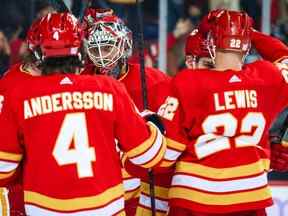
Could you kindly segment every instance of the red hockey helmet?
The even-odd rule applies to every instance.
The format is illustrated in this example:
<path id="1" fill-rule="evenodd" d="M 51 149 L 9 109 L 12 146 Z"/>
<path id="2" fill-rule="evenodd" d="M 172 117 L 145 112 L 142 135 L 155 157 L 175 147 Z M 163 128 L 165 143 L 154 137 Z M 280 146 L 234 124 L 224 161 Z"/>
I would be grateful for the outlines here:
<path id="1" fill-rule="evenodd" d="M 83 36 L 83 32 L 81 26 L 76 17 L 69 13 L 50 13 L 42 18 L 39 25 L 40 41 L 40 45 L 42 53 L 42 58 L 52 57 L 73 56 L 78 56 L 81 60 L 81 51 Z"/>
<path id="2" fill-rule="evenodd" d="M 209 42 L 211 42 L 213 46 L 217 49 L 231 50 L 236 51 L 242 52 L 246 54 L 249 50 L 251 46 L 252 19 L 244 12 L 235 11 L 221 10 L 223 11 L 218 11 L 216 16 L 212 16 L 211 20 L 212 24 L 210 33 L 208 35 Z"/>
<path id="3" fill-rule="evenodd" d="M 95 9 L 91 8 L 86 11 L 84 18 L 84 23 L 85 35 L 87 44 L 87 52 L 90 59 L 97 67 L 101 69 L 100 72 L 105 73 L 115 67 L 120 59 L 127 59 L 131 55 L 132 51 L 132 33 L 127 27 L 121 19 L 113 14 L 113 10 L 109 9 Z"/>
<path id="4" fill-rule="evenodd" d="M 210 57 L 209 54 L 207 44 L 206 38 L 205 40 L 202 35 L 198 30 L 199 29 L 194 29 L 191 33 L 187 38 L 185 46 L 185 52 L 186 56 L 189 55 L 197 57 Z"/>
<path id="5" fill-rule="evenodd" d="M 28 50 L 34 55 L 37 60 L 41 60 L 40 43 L 40 35 L 39 30 L 40 26 L 39 26 L 41 19 L 37 19 L 37 20 L 33 22 L 29 29 L 27 33 L 26 40 L 28 46 Z"/>
<path id="6" fill-rule="evenodd" d="M 32 52 L 34 52 L 37 46 L 38 47 L 40 45 L 39 42 L 40 37 L 39 32 L 39 24 L 41 20 L 42 19 L 37 19 L 37 20 L 33 22 L 29 29 L 27 33 L 26 40 L 28 45 L 28 49 Z"/>

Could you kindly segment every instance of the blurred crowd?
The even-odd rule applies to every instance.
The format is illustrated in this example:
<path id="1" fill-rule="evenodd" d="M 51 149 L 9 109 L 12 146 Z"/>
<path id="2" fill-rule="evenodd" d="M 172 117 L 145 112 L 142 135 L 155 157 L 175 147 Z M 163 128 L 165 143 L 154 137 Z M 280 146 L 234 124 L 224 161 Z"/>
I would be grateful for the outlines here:
<path id="1" fill-rule="evenodd" d="M 168 12 L 167 21 L 168 25 L 167 46 L 167 73 L 173 75 L 184 66 L 184 45 L 186 37 L 198 23 L 202 17 L 211 9 L 219 8 L 242 9 L 246 11 L 255 21 L 255 28 L 260 30 L 261 22 L 261 8 L 262 0 L 257 0 L 253 1 L 247 0 L 236 0 L 232 1 L 222 0 L 167 0 L 168 4 Z M 35 19 L 55 10 L 52 0 L 28 0 L 24 1 L 12 0 L 1 0 L 0 17 L 0 75 L 4 73 L 10 65 L 17 63 L 24 57 L 27 49 L 25 41 L 25 35 L 28 28 Z M 159 5 L 157 0 L 143 0 L 143 4 L 145 49 L 145 64 L 148 66 L 157 66 L 158 48 Z M 113 8 L 116 14 L 126 21 L 133 33 L 137 32 L 137 16 L 135 0 L 97 0 L 94 6 L 105 8 Z M 271 13 L 271 20 L 272 34 L 280 38 L 284 41 L 288 42 L 288 0 L 272 0 Z M 81 17 L 86 6 L 90 0 L 63 0 L 66 4 L 73 12 L 76 16 Z M 138 61 L 137 49 L 135 49 L 135 55 L 131 57 L 131 61 Z M 137 34 L 134 34 L 134 41 L 138 41 Z"/>

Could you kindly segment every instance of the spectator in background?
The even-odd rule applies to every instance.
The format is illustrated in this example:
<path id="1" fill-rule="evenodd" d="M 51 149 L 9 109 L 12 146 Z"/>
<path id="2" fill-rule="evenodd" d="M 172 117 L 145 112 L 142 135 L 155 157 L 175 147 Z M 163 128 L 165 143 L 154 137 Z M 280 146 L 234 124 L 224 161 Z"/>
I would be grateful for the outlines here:
<path id="1" fill-rule="evenodd" d="M 24 39 L 20 38 L 19 35 L 15 35 L 15 38 L 11 40 L 11 43 L 10 43 L 13 55 L 11 57 L 11 62 L 10 60 L 11 65 L 14 64 L 15 64 L 21 61 L 26 57 L 28 53 L 28 49 L 27 44 Z M 45 16 L 49 13 L 51 13 L 56 12 L 56 11 L 48 1 L 40 0 L 36 2 L 35 7 L 36 15 L 36 19 L 39 19 Z M 21 26 L 21 30 L 22 32 L 22 28 Z"/>
<path id="2" fill-rule="evenodd" d="M 56 12 L 56 11 L 48 1 L 44 1 L 42 0 L 38 2 L 37 3 L 35 8 L 36 10 L 36 17 L 37 19 L 41 18 L 45 16 L 49 13 L 51 13 Z"/>
<path id="3" fill-rule="evenodd" d="M 10 24 L 11 30 L 11 35 L 9 39 L 9 43 L 11 51 L 10 60 L 10 65 L 16 64 L 17 63 L 21 61 L 21 57 L 20 50 L 23 44 L 24 44 L 24 40 L 23 35 L 24 29 L 23 27 L 25 22 L 25 18 L 23 13 L 20 8 L 13 8 L 13 5 L 11 5 L 11 10 L 12 8 L 14 9 L 9 12 L 8 13 L 8 17 Z M 9 8 L 10 7 L 6 8 L 9 9 Z"/>
<path id="4" fill-rule="evenodd" d="M 2 31 L 0 29 L 0 78 L 1 78 L 5 71 L 8 69 L 9 65 L 9 60 L 11 52 L 9 45 L 9 44 L 6 37 Z"/>
<path id="5" fill-rule="evenodd" d="M 184 6 L 183 17 L 178 19 L 173 31 L 168 35 L 168 44 L 167 65 L 168 71 L 170 75 L 175 75 L 181 68 L 185 66 L 185 56 L 183 55 L 184 51 L 185 42 L 187 37 L 192 30 L 198 25 L 201 19 L 206 13 L 208 10 L 208 0 L 184 0 Z"/>
<path id="6" fill-rule="evenodd" d="M 189 34 L 195 26 L 188 17 L 185 19 L 181 18 L 177 21 L 174 31 L 168 34 L 167 43 L 168 41 L 167 47 L 168 51 L 167 56 L 168 60 L 167 63 L 168 73 L 173 76 L 178 72 L 181 66 L 185 62 L 184 49 L 186 39 Z"/>
<path id="7" fill-rule="evenodd" d="M 209 8 L 208 7 L 208 0 L 185 0 L 184 3 L 184 17 L 185 17 L 189 18 L 194 25 L 198 25 L 201 19 L 204 15 L 208 13 Z"/>

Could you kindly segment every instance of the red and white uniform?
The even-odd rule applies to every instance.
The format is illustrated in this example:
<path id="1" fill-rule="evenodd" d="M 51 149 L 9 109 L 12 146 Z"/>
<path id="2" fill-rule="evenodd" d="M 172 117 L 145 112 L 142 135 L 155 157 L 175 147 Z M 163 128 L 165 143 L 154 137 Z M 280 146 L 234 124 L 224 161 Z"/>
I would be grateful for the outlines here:
<path id="1" fill-rule="evenodd" d="M 168 88 L 171 78 L 167 75 L 157 69 L 146 67 L 145 71 L 147 87 L 148 109 L 156 112 L 159 106 L 164 102 L 166 97 L 168 93 Z M 141 176 L 141 189 L 139 179 L 128 175 L 126 171 L 124 177 L 124 186 L 126 186 L 126 191 L 125 191 L 127 198 L 134 198 L 139 196 L 139 188 L 140 190 L 140 195 L 138 204 L 136 212 L 136 215 L 151 215 L 151 205 L 149 187 L 148 173 L 147 171 L 143 174 L 139 174 L 137 167 L 134 173 Z M 140 111 L 143 111 L 143 103 L 141 81 L 140 68 L 140 64 L 128 64 L 128 72 L 118 80 L 123 83 L 136 106 Z M 167 174 L 161 174 L 155 173 L 155 201 L 156 215 L 163 215 L 167 212 L 168 208 L 168 189 L 170 185 L 171 181 L 167 178 Z M 128 205 L 132 207 L 131 205 L 135 205 L 134 209 L 136 207 L 135 202 L 131 201 L 128 201 Z M 128 210 L 127 215 L 135 215 L 135 212 Z M 133 202 L 130 205 L 129 202 Z"/>
<path id="2" fill-rule="evenodd" d="M 31 77 L 31 72 L 26 70 L 23 68 L 23 64 L 15 64 L 5 73 L 2 79 L 0 79 L 0 93 L 2 93 L 2 94 L 8 89 L 10 89 L 16 86 L 22 82 L 24 80 Z"/>
<path id="3" fill-rule="evenodd" d="M 165 87 L 169 82 L 171 78 L 169 76 L 155 68 L 145 67 L 146 82 L 147 86 L 147 90 L 148 102 L 149 110 L 156 111 L 159 105 L 165 98 L 161 92 L 156 92 L 157 90 L 161 91 L 161 86 Z M 143 107 L 142 88 L 141 83 L 140 64 L 128 64 L 128 72 L 121 77 L 119 81 L 124 84 L 129 94 L 139 111 L 143 111 Z"/>
<path id="4" fill-rule="evenodd" d="M 115 147 L 114 137 L 121 143 L 120 147 L 128 156 L 134 164 L 147 168 L 155 166 L 161 159 L 165 151 L 165 144 L 158 129 L 151 124 L 147 125 L 141 117 L 137 114 L 131 101 L 124 87 L 116 81 L 105 76 L 52 75 L 44 77 L 33 77 L 6 93 L 0 121 L 1 128 L 0 135 L 0 170 L 2 177 L 0 181 L 0 186 L 6 186 L 10 182 L 20 163 L 23 163 L 23 176 L 24 198 L 26 214 L 32 216 L 73 215 L 124 215 L 124 197 L 119 157 Z M 24 143 L 19 143 L 19 137 L 24 139 Z"/>
<path id="5" fill-rule="evenodd" d="M 4 100 L 4 95 L 6 91 L 13 88 L 19 84 L 21 84 L 24 80 L 29 79 L 33 76 L 31 76 L 31 71 L 28 71 L 24 69 L 24 65 L 20 63 L 14 65 L 6 72 L 4 76 L 0 81 L 0 111 L 3 106 Z M 2 209 L 2 215 L 5 215 L 9 213 L 4 213 L 5 209 L 6 210 L 12 215 L 16 214 L 20 214 L 18 215 L 24 214 L 24 211 L 23 192 L 22 183 L 20 179 L 16 181 L 18 182 L 11 182 L 11 184 L 7 187 L 8 191 L 8 196 L 4 194 L 4 198 L 5 197 L 9 197 L 9 204 L 7 204 L 7 208 Z M 4 200 L 0 203 L 4 203 L 5 201 Z"/>
<path id="6" fill-rule="evenodd" d="M 156 112 L 159 106 L 164 102 L 166 97 L 168 93 L 168 88 L 171 78 L 167 75 L 160 71 L 154 68 L 146 67 L 145 66 L 145 70 L 147 89 L 148 105 L 148 109 Z M 146 189 L 147 183 L 141 186 L 141 182 L 140 179 L 130 175 L 125 169 L 122 169 L 123 182 L 125 191 L 125 210 L 127 215 L 135 215 L 136 207 L 139 215 L 139 211 L 148 211 L 147 215 L 151 214 L 149 204 L 150 206 L 150 197 L 148 205 L 145 201 L 145 208 L 141 208 L 141 198 L 140 201 L 140 205 L 137 207 L 139 195 L 142 197 L 143 191 L 147 191 Z M 126 88 L 129 95 L 132 99 L 139 111 L 143 111 L 143 105 L 142 90 L 141 81 L 140 66 L 139 64 L 129 63 L 128 66 L 128 72 L 117 80 L 124 84 Z M 163 190 L 159 191 L 155 186 L 155 197 L 159 196 L 165 199 L 165 205 L 168 210 L 168 189 L 164 188 L 166 192 L 163 195 Z M 133 172 L 136 176 L 140 176 L 148 183 L 147 175 L 148 177 L 148 171 L 143 171 L 144 175 L 139 174 L 139 167 L 133 167 Z M 95 66 L 89 63 L 81 73 L 82 74 L 94 74 L 94 70 Z M 157 184 L 163 182 L 165 186 L 170 186 L 170 181 L 165 178 L 165 180 L 161 177 L 155 177 L 156 182 L 154 183 Z M 157 208 L 157 202 L 156 204 L 156 210 Z M 160 207 L 162 210 L 163 213 L 163 208 Z M 149 193 L 146 195 L 150 196 Z M 143 215 L 145 213 L 140 213 Z"/>
<path id="7" fill-rule="evenodd" d="M 269 158 L 270 148 L 268 138 L 268 130 L 272 120 L 281 109 L 287 100 L 285 99 L 287 77 L 287 71 L 282 70 L 282 74 L 272 63 L 264 61 L 258 61 L 251 64 L 245 65 L 242 70 L 238 72 L 231 70 L 220 72 L 209 70 L 197 70 L 192 73 L 188 70 L 178 74 L 172 83 L 172 92 L 165 104 L 160 107 L 159 113 L 163 118 L 166 128 L 167 148 L 173 148 L 170 155 L 174 152 L 176 164 L 176 170 L 173 177 L 171 189 L 169 190 L 170 206 L 178 207 L 204 213 L 223 213 L 262 209 L 272 204 L 271 194 L 267 182 L 267 172 L 269 168 Z M 175 147 L 179 148 L 177 157 Z M 182 151 L 184 153 L 178 158 Z"/>
<path id="8" fill-rule="evenodd" d="M 283 63 L 287 65 L 288 63 L 288 47 L 282 42 L 278 39 L 268 35 L 266 35 L 260 32 L 254 31 L 252 35 L 252 42 L 254 46 L 262 57 L 267 60 L 271 62 L 278 63 L 278 62 Z M 270 167 L 275 170 L 278 171 L 284 171 L 287 169 L 288 165 L 287 155 L 288 149 L 284 147 L 279 144 L 273 143 L 271 147 L 271 163 Z M 280 113 L 276 118 L 275 122 L 277 122 L 284 118 Z M 287 105 L 285 109 L 286 111 L 287 109 Z"/>

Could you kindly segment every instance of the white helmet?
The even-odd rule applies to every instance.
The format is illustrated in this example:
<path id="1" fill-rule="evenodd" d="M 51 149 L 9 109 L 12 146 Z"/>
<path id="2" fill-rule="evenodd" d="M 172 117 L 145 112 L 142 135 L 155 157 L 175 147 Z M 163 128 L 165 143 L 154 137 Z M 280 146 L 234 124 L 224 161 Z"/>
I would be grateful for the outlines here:
<path id="1" fill-rule="evenodd" d="M 113 69 L 121 59 L 126 60 L 132 53 L 132 32 L 129 30 L 121 19 L 114 15 L 112 10 L 108 9 L 101 10 L 97 9 L 89 9 L 84 18 L 84 23 L 86 23 L 86 40 L 87 52 L 90 59 L 95 65 L 97 67 L 105 73 L 105 71 Z"/>

